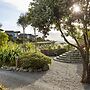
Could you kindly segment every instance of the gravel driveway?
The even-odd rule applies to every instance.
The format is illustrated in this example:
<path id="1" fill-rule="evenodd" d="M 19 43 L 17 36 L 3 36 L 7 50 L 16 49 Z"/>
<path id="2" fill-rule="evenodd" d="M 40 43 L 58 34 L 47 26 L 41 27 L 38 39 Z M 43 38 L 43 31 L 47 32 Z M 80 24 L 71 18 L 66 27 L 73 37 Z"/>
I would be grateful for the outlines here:
<path id="1" fill-rule="evenodd" d="M 81 64 L 73 64 L 63 63 L 55 61 L 51 66 L 50 70 L 46 72 L 40 72 L 36 73 L 34 72 L 30 73 L 26 72 L 20 72 L 6 71 L 0 70 L 0 83 L 9 88 L 11 89 L 9 90 L 90 90 L 90 85 L 84 85 L 80 83 L 80 78 L 81 80 L 80 75 L 81 77 L 82 68 Z"/>

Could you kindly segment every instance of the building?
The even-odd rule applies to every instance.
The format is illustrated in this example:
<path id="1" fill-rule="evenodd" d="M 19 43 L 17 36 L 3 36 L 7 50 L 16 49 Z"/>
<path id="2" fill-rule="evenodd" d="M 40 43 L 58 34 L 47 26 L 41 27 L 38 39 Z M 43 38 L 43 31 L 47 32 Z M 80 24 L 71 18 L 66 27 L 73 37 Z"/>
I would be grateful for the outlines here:
<path id="1" fill-rule="evenodd" d="M 23 37 L 27 39 L 34 40 L 35 38 L 35 36 L 31 34 L 19 34 L 18 36 L 19 38 L 23 38 Z"/>
<path id="2" fill-rule="evenodd" d="M 20 34 L 20 31 L 5 31 L 6 34 L 14 39 L 17 39 L 19 34 Z"/>
<path id="3" fill-rule="evenodd" d="M 5 31 L 5 32 L 9 37 L 11 40 L 15 40 L 19 38 L 23 38 L 24 37 L 26 39 L 33 41 L 35 40 L 35 35 L 29 34 L 24 34 L 19 32 L 21 31 L 12 31 L 14 30 L 10 31 L 6 30 L 8 31 Z M 36 36 L 37 38 L 37 35 Z"/>
<path id="4" fill-rule="evenodd" d="M 3 32 L 5 30 L 1 29 L 0 28 L 0 32 Z"/>

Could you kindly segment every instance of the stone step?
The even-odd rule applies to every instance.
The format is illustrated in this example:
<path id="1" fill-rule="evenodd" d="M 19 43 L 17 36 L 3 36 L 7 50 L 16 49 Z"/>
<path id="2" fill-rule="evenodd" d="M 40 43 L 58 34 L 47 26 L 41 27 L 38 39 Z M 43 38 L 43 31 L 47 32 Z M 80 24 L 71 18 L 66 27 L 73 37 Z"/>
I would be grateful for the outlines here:
<path id="1" fill-rule="evenodd" d="M 55 61 L 57 61 L 67 63 L 81 63 L 81 61 L 80 61 L 76 60 L 78 61 L 74 60 L 76 61 L 66 60 L 61 60 L 55 59 Z"/>
<path id="2" fill-rule="evenodd" d="M 54 58 L 54 60 L 62 62 L 71 63 L 77 63 L 81 62 L 82 57 L 81 56 L 79 52 L 80 51 L 74 50 L 67 52 Z"/>

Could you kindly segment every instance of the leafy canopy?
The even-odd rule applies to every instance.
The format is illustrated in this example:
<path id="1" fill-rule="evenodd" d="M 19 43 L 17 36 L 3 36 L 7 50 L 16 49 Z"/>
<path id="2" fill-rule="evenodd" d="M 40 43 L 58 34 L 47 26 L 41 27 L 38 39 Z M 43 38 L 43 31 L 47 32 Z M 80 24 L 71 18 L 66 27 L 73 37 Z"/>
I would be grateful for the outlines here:
<path id="1" fill-rule="evenodd" d="M 33 0 L 33 1 L 30 5 L 28 13 L 28 19 L 30 24 L 34 27 L 38 29 L 38 30 L 46 35 L 48 34 L 48 33 L 51 29 L 53 25 L 56 27 L 53 27 L 60 31 L 65 41 L 71 45 L 73 45 L 75 47 L 80 46 L 79 43 L 80 45 L 79 41 L 80 43 L 83 39 L 83 43 L 87 44 L 88 42 L 85 43 L 85 39 L 84 38 L 82 35 L 87 34 L 87 31 L 89 31 L 90 27 L 89 29 L 90 23 L 90 2 L 87 0 Z M 66 38 L 66 36 L 71 36 L 73 38 L 77 45 L 77 46 L 76 46 L 70 43 Z M 79 7 L 80 7 L 80 8 L 79 12 L 75 12 L 74 9 L 75 11 L 74 7 L 75 5 Z M 87 37 L 87 35 L 85 37 L 87 39 L 88 35 Z M 89 40 L 86 40 L 86 42 L 87 41 Z"/>
<path id="2" fill-rule="evenodd" d="M 18 18 L 17 24 L 21 26 L 25 29 L 28 25 L 27 14 L 22 14 L 19 16 L 19 20 Z"/>

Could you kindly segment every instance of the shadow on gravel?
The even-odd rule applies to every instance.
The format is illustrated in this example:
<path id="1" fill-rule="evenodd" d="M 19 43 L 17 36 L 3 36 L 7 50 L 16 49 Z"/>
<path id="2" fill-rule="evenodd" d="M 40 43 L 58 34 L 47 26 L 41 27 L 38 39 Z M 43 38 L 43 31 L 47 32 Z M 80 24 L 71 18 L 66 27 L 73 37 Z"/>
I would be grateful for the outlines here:
<path id="1" fill-rule="evenodd" d="M 12 90 L 16 88 L 23 87 L 34 83 L 44 75 L 48 72 L 29 72 L 31 73 L 27 72 L 20 72 L 6 71 L 0 70 L 0 83 L 7 87 L 7 88 L 11 88 L 9 89 Z"/>
<path id="2" fill-rule="evenodd" d="M 82 64 L 77 64 L 77 69 L 76 73 L 80 76 L 82 75 Z"/>
<path id="3" fill-rule="evenodd" d="M 90 84 L 83 84 L 84 90 L 90 90 Z"/>
<path id="4" fill-rule="evenodd" d="M 81 78 L 82 72 L 82 64 L 77 64 L 77 73 Z M 90 90 L 90 84 L 82 84 L 82 85 L 84 89 L 85 90 Z"/>

